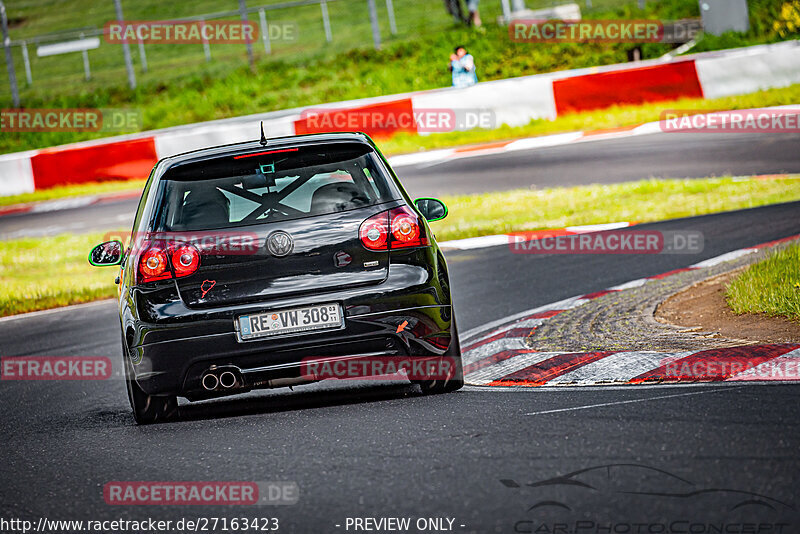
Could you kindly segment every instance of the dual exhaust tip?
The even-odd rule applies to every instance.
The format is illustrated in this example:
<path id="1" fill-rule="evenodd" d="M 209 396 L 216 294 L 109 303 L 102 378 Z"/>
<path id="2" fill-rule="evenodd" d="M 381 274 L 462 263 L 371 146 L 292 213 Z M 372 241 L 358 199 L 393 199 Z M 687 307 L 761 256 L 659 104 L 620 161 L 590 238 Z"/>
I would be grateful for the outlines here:
<path id="1" fill-rule="evenodd" d="M 222 369 L 211 369 L 202 376 L 201 382 L 204 389 L 210 391 L 221 389 L 229 389 L 241 382 L 238 377 L 238 373 L 236 370 Z"/>

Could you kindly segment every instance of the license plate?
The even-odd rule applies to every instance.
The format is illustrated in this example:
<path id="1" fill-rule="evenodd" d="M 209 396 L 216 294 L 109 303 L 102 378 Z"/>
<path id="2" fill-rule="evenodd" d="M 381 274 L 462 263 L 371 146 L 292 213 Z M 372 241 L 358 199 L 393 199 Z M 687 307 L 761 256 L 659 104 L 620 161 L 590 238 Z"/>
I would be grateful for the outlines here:
<path id="1" fill-rule="evenodd" d="M 239 341 L 244 341 L 256 338 L 285 334 L 307 332 L 328 329 L 340 328 L 342 324 L 342 317 L 340 305 L 334 303 L 288 309 L 241 316 L 237 318 Z"/>

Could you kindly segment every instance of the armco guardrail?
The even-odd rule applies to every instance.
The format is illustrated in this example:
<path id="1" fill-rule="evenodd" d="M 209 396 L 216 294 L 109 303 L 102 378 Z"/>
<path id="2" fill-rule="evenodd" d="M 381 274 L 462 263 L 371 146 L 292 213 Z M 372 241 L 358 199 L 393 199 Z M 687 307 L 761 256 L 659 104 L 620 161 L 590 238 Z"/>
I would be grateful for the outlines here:
<path id="1" fill-rule="evenodd" d="M 656 60 L 543 74 L 480 83 L 465 89 L 447 88 L 293 109 L 151 131 L 142 133 L 0 156 L 0 195 L 11 195 L 62 184 L 99 180 L 142 178 L 160 158 L 208 146 L 256 139 L 261 120 L 269 137 L 330 130 L 328 121 L 310 120 L 314 116 L 334 112 L 346 117 L 379 111 L 383 113 L 406 113 L 420 110 L 455 109 L 486 110 L 493 114 L 495 125 L 521 126 L 535 119 L 551 119 L 570 111 L 602 108 L 615 103 L 638 103 L 671 100 L 684 96 L 709 98 L 737 94 L 800 83 L 800 41 L 782 43 L 685 56 L 667 62 Z M 390 131 L 382 124 L 379 134 Z M 370 134 L 370 127 L 360 128 Z"/>

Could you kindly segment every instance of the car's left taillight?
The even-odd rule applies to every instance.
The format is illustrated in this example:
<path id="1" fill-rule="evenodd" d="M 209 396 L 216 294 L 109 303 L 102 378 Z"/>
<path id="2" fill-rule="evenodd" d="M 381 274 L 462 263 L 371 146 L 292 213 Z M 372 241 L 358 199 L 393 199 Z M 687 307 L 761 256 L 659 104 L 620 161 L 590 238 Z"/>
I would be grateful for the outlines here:
<path id="1" fill-rule="evenodd" d="M 153 281 L 169 279 L 173 277 L 179 278 L 193 274 L 198 269 L 200 261 L 200 254 L 196 247 L 190 244 L 167 245 L 156 242 L 144 243 L 137 262 L 137 283 L 144 283 Z"/>

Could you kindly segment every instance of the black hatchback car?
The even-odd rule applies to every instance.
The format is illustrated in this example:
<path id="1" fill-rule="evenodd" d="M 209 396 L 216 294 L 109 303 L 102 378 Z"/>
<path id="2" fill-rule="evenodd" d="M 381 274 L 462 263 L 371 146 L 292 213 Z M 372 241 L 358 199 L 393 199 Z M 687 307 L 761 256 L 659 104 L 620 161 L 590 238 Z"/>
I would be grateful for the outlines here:
<path id="1" fill-rule="evenodd" d="M 434 198 L 411 200 L 382 154 L 366 134 L 338 133 L 277 138 L 203 149 L 159 160 L 144 187 L 129 242 L 108 241 L 92 249 L 88 260 L 94 265 L 120 265 L 119 309 L 124 365 L 130 402 L 137 423 L 167 421 L 177 416 L 177 396 L 199 400 L 265 388 L 293 386 L 356 371 L 359 376 L 392 373 L 418 383 L 424 393 L 450 392 L 463 386 L 463 374 L 446 262 L 427 223 L 447 216 L 445 204 Z M 419 360 L 437 365 L 414 366 Z"/>

